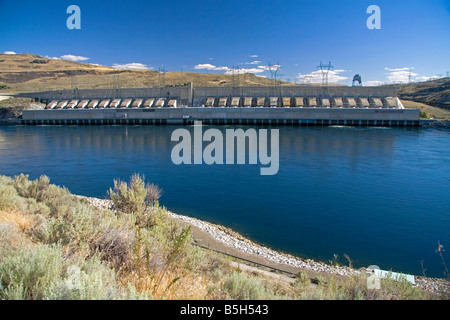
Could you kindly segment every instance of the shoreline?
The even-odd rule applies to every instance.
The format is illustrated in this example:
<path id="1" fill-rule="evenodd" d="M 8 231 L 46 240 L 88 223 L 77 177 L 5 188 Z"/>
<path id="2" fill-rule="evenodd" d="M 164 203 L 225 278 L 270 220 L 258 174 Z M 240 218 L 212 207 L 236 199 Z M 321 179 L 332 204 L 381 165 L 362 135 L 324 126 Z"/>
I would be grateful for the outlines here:
<path id="1" fill-rule="evenodd" d="M 324 275 L 326 276 L 335 275 L 343 277 L 361 275 L 363 272 L 369 275 L 371 271 L 364 267 L 357 269 L 344 266 L 334 266 L 311 259 L 304 259 L 285 253 L 277 251 L 256 243 L 229 228 L 195 218 L 174 213 L 167 210 L 169 217 L 176 219 L 189 225 L 195 228 L 193 232 L 194 242 L 204 244 L 209 248 L 224 254 L 232 255 L 236 256 L 240 259 L 249 260 L 257 264 L 261 264 L 261 262 L 271 268 L 285 269 L 286 272 L 295 273 L 303 271 L 312 275 Z M 437 294 L 442 293 L 442 286 L 444 286 L 444 292 L 449 292 L 450 288 L 449 283 L 444 279 L 414 275 L 415 283 L 412 287 L 418 287 L 424 290 Z M 100 209 L 113 209 L 111 200 L 82 196 L 76 196 L 85 199 L 92 205 Z"/>

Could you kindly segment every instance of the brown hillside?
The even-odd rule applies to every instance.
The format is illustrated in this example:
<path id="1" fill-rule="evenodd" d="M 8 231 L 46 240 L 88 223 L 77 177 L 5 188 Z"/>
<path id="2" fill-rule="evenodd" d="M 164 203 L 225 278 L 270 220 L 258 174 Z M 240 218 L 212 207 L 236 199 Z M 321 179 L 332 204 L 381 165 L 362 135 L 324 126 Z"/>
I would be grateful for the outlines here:
<path id="1" fill-rule="evenodd" d="M 439 79 L 425 82 L 402 85 L 400 89 L 399 94 L 400 98 L 407 100 L 423 103 L 429 105 L 450 110 L 450 78 L 443 78 Z"/>
<path id="2" fill-rule="evenodd" d="M 216 86 L 247 85 L 258 86 L 274 84 L 273 80 L 257 76 L 253 74 L 247 74 L 236 76 L 214 73 L 204 73 L 170 72 L 163 74 L 157 71 L 149 70 L 121 70 L 110 67 L 60 60 L 51 59 L 31 54 L 20 54 L 12 55 L 0 54 L 0 91 L 8 92 L 33 91 L 71 89 L 75 87 L 81 89 L 114 88 L 118 85 L 123 88 L 163 86 L 181 86 L 193 81 L 194 86 Z M 283 81 L 283 85 L 289 84 Z"/>

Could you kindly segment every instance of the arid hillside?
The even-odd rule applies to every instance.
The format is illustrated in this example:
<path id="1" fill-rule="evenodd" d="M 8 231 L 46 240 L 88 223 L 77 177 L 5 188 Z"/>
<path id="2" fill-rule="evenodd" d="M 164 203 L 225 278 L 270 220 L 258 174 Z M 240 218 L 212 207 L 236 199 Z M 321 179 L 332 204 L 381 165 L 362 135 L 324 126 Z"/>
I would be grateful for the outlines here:
<path id="1" fill-rule="evenodd" d="M 400 99 L 418 102 L 432 106 L 450 110 L 450 78 L 440 78 L 440 79 L 424 82 L 402 85 L 399 92 Z"/>
<path id="2" fill-rule="evenodd" d="M 39 91 L 53 89 L 71 89 L 75 87 L 80 89 L 113 88 L 119 86 L 123 88 L 138 87 L 169 86 L 182 86 L 192 81 L 195 86 L 216 86 L 249 85 L 260 86 L 273 84 L 273 80 L 251 74 L 229 75 L 214 73 L 172 72 L 162 73 L 151 70 L 120 70 L 115 68 L 82 63 L 51 59 L 31 54 L 20 54 L 12 55 L 0 54 L 0 92 Z"/>

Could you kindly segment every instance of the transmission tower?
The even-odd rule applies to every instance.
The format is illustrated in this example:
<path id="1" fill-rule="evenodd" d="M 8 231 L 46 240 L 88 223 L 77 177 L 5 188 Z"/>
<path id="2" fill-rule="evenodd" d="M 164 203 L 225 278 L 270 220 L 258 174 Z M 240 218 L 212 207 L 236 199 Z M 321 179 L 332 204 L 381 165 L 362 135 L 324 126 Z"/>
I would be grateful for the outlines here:
<path id="1" fill-rule="evenodd" d="M 304 75 L 303 78 L 303 82 L 308 85 L 310 84 L 312 79 L 312 75 Z"/>
<path id="2" fill-rule="evenodd" d="M 331 60 L 328 64 L 323 64 L 322 61 L 321 61 L 319 66 L 317 68 L 321 70 L 322 76 L 322 85 L 324 85 L 328 86 L 328 74 L 330 70 L 334 68 L 331 64 Z"/>
<path id="3" fill-rule="evenodd" d="M 166 71 L 164 66 L 160 66 L 162 67 L 159 67 L 159 84 L 161 88 L 165 87 L 166 83 L 165 85 L 166 79 L 165 80 Z"/>
<path id="4" fill-rule="evenodd" d="M 272 82 L 273 80 L 274 86 L 276 86 L 277 82 L 278 70 L 282 68 L 281 67 L 279 64 L 273 65 L 269 62 L 268 67 L 269 72 L 270 70 L 271 78 Z"/>
<path id="5" fill-rule="evenodd" d="M 120 88 L 120 74 L 118 73 L 114 75 L 114 81 L 113 88 L 117 90 L 121 89 Z"/>
<path id="6" fill-rule="evenodd" d="M 76 91 L 78 88 L 77 80 L 76 80 L 75 76 L 72 76 L 71 79 L 71 89 L 72 91 Z"/>
<path id="7" fill-rule="evenodd" d="M 237 86 L 237 82 L 236 75 L 239 71 L 238 67 L 237 67 L 233 65 L 231 69 L 232 74 L 231 75 L 231 85 L 233 88 Z"/>
<path id="8" fill-rule="evenodd" d="M 276 83 L 280 85 L 281 85 L 282 81 L 282 77 L 286 76 L 284 75 L 286 74 L 283 74 L 279 73 L 281 74 L 276 74 L 278 80 L 276 80 Z M 280 68 L 281 70 L 281 67 Z"/>
<path id="9" fill-rule="evenodd" d="M 116 73 L 118 74 L 114 74 L 112 86 L 113 96 L 115 99 L 117 96 L 121 96 L 119 95 L 120 85 L 120 73 Z"/>

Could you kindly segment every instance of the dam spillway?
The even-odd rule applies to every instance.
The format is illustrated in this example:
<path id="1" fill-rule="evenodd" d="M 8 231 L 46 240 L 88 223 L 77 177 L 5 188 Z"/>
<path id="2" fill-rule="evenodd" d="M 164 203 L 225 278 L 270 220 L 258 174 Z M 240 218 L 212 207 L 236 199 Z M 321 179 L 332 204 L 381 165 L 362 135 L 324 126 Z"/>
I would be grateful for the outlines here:
<path id="1" fill-rule="evenodd" d="M 45 124 L 93 125 L 112 124 L 190 124 L 201 120 L 204 124 L 222 125 L 340 125 L 363 126 L 419 126 L 419 109 L 405 109 L 397 96 L 397 87 L 349 87 L 345 86 L 325 87 L 302 86 L 262 87 L 193 87 L 191 83 L 187 86 L 180 87 L 80 90 L 50 91 L 19 94 L 45 103 L 44 110 L 23 110 L 22 123 L 34 125 Z"/>

